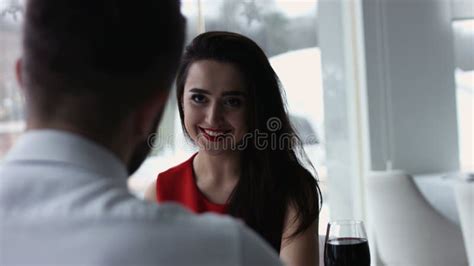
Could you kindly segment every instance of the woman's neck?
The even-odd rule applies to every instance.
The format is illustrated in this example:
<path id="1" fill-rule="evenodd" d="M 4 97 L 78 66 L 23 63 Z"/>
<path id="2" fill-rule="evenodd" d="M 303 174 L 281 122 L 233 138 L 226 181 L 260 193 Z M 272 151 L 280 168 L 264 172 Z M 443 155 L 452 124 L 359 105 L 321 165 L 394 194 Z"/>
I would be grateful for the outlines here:
<path id="1" fill-rule="evenodd" d="M 216 187 L 225 187 L 236 184 L 240 175 L 240 154 L 236 152 L 224 153 L 215 155 L 204 152 L 199 152 L 194 159 L 193 166 L 198 184 L 202 184 L 207 187 L 209 186 Z"/>
<path id="2" fill-rule="evenodd" d="M 239 179 L 240 171 L 240 158 L 238 153 L 234 153 L 214 155 L 203 152 L 199 152 L 193 160 L 193 166 L 196 180 L 196 184 L 199 189 L 212 203 L 223 204 L 227 203 L 229 198 L 235 187 Z"/>

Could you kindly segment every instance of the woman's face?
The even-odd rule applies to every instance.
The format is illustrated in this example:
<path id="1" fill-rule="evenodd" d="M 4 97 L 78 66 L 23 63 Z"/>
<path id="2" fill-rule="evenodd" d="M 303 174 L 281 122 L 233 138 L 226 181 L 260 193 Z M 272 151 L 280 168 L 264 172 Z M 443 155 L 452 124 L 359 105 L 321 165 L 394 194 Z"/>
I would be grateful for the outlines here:
<path id="1" fill-rule="evenodd" d="M 197 143 L 201 151 L 216 153 L 233 150 L 242 139 L 245 134 L 248 130 L 246 119 L 247 105 L 247 95 L 243 78 L 239 70 L 233 65 L 229 63 L 223 63 L 212 60 L 200 60 L 195 62 L 190 66 L 184 88 L 182 103 L 184 115 L 184 122 L 186 130 L 195 143 Z"/>

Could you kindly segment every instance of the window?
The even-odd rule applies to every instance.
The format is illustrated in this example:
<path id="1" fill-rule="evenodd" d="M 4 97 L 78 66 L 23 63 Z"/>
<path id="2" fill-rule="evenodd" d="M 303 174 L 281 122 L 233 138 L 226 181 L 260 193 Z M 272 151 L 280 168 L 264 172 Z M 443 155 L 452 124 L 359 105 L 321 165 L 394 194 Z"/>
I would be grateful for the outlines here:
<path id="1" fill-rule="evenodd" d="M 227 0 L 184 0 L 182 10 L 187 19 L 188 27 L 187 38 L 188 42 L 201 32 L 221 30 L 237 32 L 245 35 L 256 41 L 268 56 L 284 87 L 292 121 L 305 143 L 304 148 L 319 175 L 320 185 L 323 192 L 323 197 L 326 198 L 326 174 L 324 140 L 324 114 L 320 68 L 320 54 L 318 46 L 317 21 L 317 1 L 313 0 L 297 1 L 278 1 L 256 0 L 241 1 Z M 130 178 L 129 185 L 132 191 L 141 196 L 149 183 L 153 181 L 158 173 L 185 160 L 195 152 L 195 148 L 187 142 L 183 135 L 178 113 L 176 107 L 175 95 L 172 95 L 163 122 L 158 131 L 159 137 L 152 156 L 148 158 L 139 170 Z M 329 211 L 325 203 L 320 218 L 321 231 L 323 232 L 329 218 Z"/>
<path id="2" fill-rule="evenodd" d="M 7 152 L 24 128 L 23 98 L 20 92 L 16 79 L 14 71 L 15 60 L 20 56 L 21 28 L 21 24 L 23 13 L 23 4 L 18 1 L 10 1 L 0 0 L 0 160 L 6 152 Z"/>
<path id="3" fill-rule="evenodd" d="M 455 79 L 456 77 L 456 92 L 457 108 L 460 163 L 461 171 L 465 172 L 474 171 L 474 50 L 471 48 L 474 43 L 474 20 L 461 20 L 453 22 L 456 62 Z"/>

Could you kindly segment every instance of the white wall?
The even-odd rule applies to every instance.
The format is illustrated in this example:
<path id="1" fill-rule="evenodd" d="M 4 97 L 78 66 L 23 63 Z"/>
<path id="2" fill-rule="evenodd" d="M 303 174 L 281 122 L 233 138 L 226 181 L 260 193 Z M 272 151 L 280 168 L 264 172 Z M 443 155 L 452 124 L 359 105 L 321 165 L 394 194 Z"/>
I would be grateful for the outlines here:
<path id="1" fill-rule="evenodd" d="M 319 36 L 322 62 L 328 177 L 329 203 L 332 219 L 351 218 L 364 219 L 364 176 L 368 170 L 385 170 L 388 164 L 412 174 L 453 171 L 459 169 L 454 62 L 453 33 L 451 24 L 452 14 L 452 3 L 447 0 L 319 0 Z"/>
<path id="2" fill-rule="evenodd" d="M 372 167 L 375 171 L 385 169 L 387 161 L 391 160 L 394 168 L 404 170 L 411 174 L 453 171 L 459 168 L 454 69 L 454 59 L 453 36 L 451 22 L 451 3 L 446 0 L 427 1 L 423 0 L 402 1 L 398 0 L 364 0 L 364 26 L 366 50 L 367 78 Z"/>
<path id="3" fill-rule="evenodd" d="M 474 1 L 472 0 L 450 0 L 451 4 L 451 14 L 453 19 L 470 19 L 474 18 Z"/>

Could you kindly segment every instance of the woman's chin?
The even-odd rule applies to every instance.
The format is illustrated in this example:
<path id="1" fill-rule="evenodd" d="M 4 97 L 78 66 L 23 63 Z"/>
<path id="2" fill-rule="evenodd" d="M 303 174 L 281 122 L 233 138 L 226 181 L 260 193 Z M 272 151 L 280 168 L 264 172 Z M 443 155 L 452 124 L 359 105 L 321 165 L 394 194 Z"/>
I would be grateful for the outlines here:
<path id="1" fill-rule="evenodd" d="M 225 143 L 213 143 L 208 142 L 204 143 L 199 143 L 199 152 L 205 153 L 209 155 L 215 156 L 220 155 L 229 154 L 237 152 L 238 151 L 234 148 L 228 146 L 230 145 L 225 145 Z"/>

